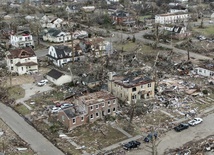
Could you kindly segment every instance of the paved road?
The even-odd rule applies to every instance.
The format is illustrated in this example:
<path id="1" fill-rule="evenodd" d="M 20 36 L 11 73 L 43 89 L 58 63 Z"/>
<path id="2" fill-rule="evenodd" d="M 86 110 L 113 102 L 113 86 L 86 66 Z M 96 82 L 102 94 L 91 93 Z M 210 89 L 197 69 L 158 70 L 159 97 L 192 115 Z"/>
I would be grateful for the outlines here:
<path id="1" fill-rule="evenodd" d="M 203 118 L 203 123 L 198 125 L 194 127 L 188 127 L 190 128 L 181 132 L 176 132 L 173 130 L 170 131 L 166 133 L 166 135 L 160 139 L 161 141 L 158 146 L 157 150 L 159 155 L 163 155 L 165 150 L 167 149 L 171 149 L 180 147 L 184 144 L 190 141 L 195 140 L 199 140 L 203 138 L 205 138 L 210 135 L 214 135 L 214 128 L 213 124 L 214 116 L 214 112 L 206 117 Z M 127 152 L 127 155 L 150 155 L 152 154 L 145 150 L 147 149 L 148 150 L 150 149 L 144 145 L 146 145 L 144 142 L 142 146 L 141 144 L 141 149 L 137 150 L 133 150 L 129 152 Z"/>
<path id="2" fill-rule="evenodd" d="M 65 155 L 57 148 L 45 138 L 31 126 L 24 121 L 25 120 L 10 108 L 6 106 L 0 102 L 0 116 L 7 125 L 25 141 L 30 144 L 30 146 L 34 151 L 38 153 L 38 155 Z"/>

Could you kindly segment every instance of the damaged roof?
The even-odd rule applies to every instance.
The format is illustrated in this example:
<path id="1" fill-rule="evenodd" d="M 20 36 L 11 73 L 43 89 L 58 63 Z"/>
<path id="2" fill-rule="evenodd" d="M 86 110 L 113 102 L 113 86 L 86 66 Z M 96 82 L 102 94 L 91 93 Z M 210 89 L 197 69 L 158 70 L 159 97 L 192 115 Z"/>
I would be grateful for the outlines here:
<path id="1" fill-rule="evenodd" d="M 149 78 L 150 77 L 142 76 L 136 76 L 138 77 L 130 76 L 125 77 L 123 76 L 117 76 L 113 78 L 113 82 L 126 88 L 131 88 L 139 85 L 146 84 L 153 82 L 155 81 Z"/>
<path id="2" fill-rule="evenodd" d="M 78 97 L 77 100 L 81 101 L 83 104 L 90 105 L 96 104 L 100 102 L 104 102 L 110 100 L 116 99 L 117 98 L 110 93 L 111 92 L 103 91 L 97 91 L 99 92 L 90 93 L 86 95 Z"/>

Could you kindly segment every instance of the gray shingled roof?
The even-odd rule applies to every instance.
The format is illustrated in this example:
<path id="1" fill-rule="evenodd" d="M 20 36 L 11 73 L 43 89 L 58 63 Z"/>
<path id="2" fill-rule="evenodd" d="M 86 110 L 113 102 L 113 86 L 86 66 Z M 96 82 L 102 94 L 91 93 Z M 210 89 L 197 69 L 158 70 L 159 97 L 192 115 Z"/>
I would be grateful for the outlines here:
<path id="1" fill-rule="evenodd" d="M 58 79 L 63 75 L 65 75 L 65 74 L 57 70 L 53 69 L 47 73 L 47 75 L 57 80 Z"/>

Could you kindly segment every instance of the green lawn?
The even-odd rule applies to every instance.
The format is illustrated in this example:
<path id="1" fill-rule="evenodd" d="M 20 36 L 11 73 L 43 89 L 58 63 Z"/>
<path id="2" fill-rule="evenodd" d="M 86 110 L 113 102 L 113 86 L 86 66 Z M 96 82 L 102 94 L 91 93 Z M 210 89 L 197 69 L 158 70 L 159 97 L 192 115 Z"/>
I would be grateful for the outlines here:
<path id="1" fill-rule="evenodd" d="M 209 36 L 214 34 L 214 26 L 208 26 L 210 27 L 200 28 L 195 28 L 194 27 L 193 32 L 201 33 L 202 35 Z"/>
<path id="2" fill-rule="evenodd" d="M 17 112 L 23 115 L 26 115 L 30 113 L 30 110 L 26 108 L 28 107 L 26 107 L 22 104 L 18 105 L 13 108 L 17 111 L 19 111 Z"/>
<path id="3" fill-rule="evenodd" d="M 9 94 L 9 97 L 15 99 L 16 100 L 24 97 L 25 95 L 25 90 L 19 86 L 12 86 L 14 87 L 10 87 L 8 90 Z"/>

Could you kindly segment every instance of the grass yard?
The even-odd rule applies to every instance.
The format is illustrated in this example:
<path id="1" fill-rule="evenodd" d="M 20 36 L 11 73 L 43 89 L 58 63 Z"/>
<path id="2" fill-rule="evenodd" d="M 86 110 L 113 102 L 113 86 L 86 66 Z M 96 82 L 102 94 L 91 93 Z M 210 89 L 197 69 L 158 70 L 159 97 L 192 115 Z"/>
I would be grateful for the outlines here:
<path id="1" fill-rule="evenodd" d="M 16 100 L 24 97 L 25 94 L 25 90 L 19 86 L 12 86 L 14 87 L 10 87 L 8 90 L 10 98 L 12 98 Z"/>
<path id="2" fill-rule="evenodd" d="M 214 26 L 208 26 L 210 27 L 200 28 L 195 28 L 194 27 L 193 32 L 197 32 L 203 35 L 208 36 L 213 35 L 214 33 Z"/>
<path id="3" fill-rule="evenodd" d="M 17 111 L 19 111 L 17 112 L 23 115 L 26 115 L 30 113 L 30 111 L 31 110 L 27 109 L 27 107 L 22 104 L 18 105 L 13 108 Z"/>
<path id="4" fill-rule="evenodd" d="M 77 128 L 71 131 L 73 132 L 68 135 L 68 136 L 73 138 L 80 146 L 85 145 L 86 147 L 86 151 L 90 153 L 96 152 L 95 151 L 111 145 L 115 143 L 119 142 L 127 138 L 124 134 L 113 128 L 109 125 L 103 124 L 105 123 L 99 124 L 96 121 L 95 123 L 82 126 Z"/>

